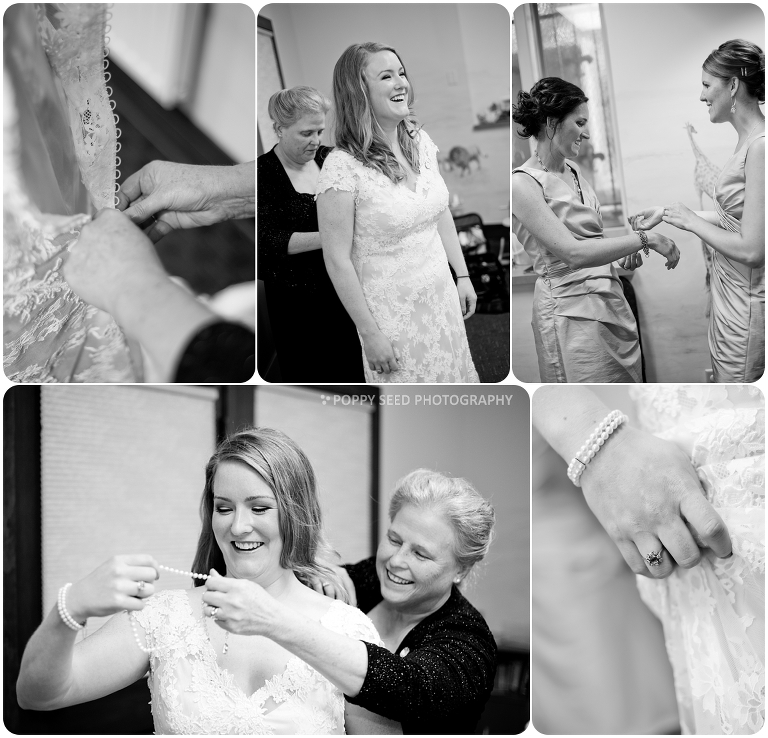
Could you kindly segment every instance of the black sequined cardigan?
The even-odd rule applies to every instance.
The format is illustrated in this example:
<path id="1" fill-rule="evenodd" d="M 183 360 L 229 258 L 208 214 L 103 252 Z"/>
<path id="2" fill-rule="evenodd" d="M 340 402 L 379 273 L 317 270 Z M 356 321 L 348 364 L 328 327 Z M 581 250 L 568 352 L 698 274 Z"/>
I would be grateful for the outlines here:
<path id="1" fill-rule="evenodd" d="M 368 653 L 368 670 L 360 693 L 354 698 L 345 696 L 349 702 L 401 723 L 404 734 L 472 734 L 493 688 L 496 664 L 496 643 L 484 619 L 454 586 L 448 600 L 440 609 L 423 620 L 409 632 L 393 653 L 384 648 L 365 642 Z M 366 613 L 383 600 L 373 557 L 346 567 L 355 585 L 359 609 Z"/>

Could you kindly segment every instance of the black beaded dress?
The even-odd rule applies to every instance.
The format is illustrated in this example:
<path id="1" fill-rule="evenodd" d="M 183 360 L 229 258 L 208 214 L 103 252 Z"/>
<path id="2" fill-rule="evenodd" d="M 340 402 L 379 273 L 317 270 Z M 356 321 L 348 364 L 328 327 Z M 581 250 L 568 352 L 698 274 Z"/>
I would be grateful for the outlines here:
<path id="1" fill-rule="evenodd" d="M 354 324 L 339 299 L 326 270 L 321 249 L 290 255 L 287 250 L 291 235 L 296 232 L 315 232 L 319 231 L 315 201 L 312 194 L 297 192 L 273 148 L 257 159 L 258 211 L 258 235 L 257 248 L 258 278 L 264 282 L 268 314 L 283 382 L 322 382 L 353 383 L 364 382 L 362 349 Z M 319 146 L 314 162 L 321 168 L 331 148 Z"/>
<path id="2" fill-rule="evenodd" d="M 405 637 L 393 653 L 385 648 L 363 641 L 368 651 L 368 669 L 361 691 L 354 699 L 344 695 L 349 702 L 401 723 L 404 734 L 473 734 L 493 687 L 496 665 L 496 643 L 482 615 L 466 599 L 454 585 L 450 597 L 443 606 L 416 625 Z M 356 564 L 345 566 L 354 584 L 359 608 L 366 613 L 383 600 L 375 567 L 375 558 L 371 557 Z"/>

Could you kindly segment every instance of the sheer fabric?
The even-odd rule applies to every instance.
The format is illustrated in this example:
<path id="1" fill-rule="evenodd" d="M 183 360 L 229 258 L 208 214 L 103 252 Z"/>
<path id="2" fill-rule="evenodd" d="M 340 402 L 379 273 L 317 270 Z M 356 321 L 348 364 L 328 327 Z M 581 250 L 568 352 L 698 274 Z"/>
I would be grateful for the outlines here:
<path id="1" fill-rule="evenodd" d="M 630 389 L 637 402 L 642 426 L 656 435 L 675 443 L 689 455 L 709 501 L 728 526 L 735 555 L 725 560 L 705 552 L 700 566 L 687 570 L 678 568 L 665 581 L 637 577 L 641 596 L 663 622 L 667 649 L 672 666 L 683 733 L 696 734 L 752 734 L 763 728 L 765 716 L 764 576 L 765 572 L 765 424 L 764 401 L 759 389 L 747 387 L 657 385 Z"/>
<path id="2" fill-rule="evenodd" d="M 106 84 L 104 35 L 108 16 L 105 4 L 48 4 L 35 6 L 20 4 L 10 7 L 4 17 L 5 32 L 3 209 L 4 213 L 4 368 L 8 379 L 18 382 L 132 382 L 141 378 L 140 367 L 133 362 L 127 341 L 111 316 L 83 302 L 66 284 L 60 272 L 82 228 L 95 210 L 114 206 L 116 170 L 117 131 Z"/>
<path id="3" fill-rule="evenodd" d="M 330 189 L 355 193 L 355 222 L 351 257 L 369 309 L 377 325 L 399 354 L 400 370 L 389 375 L 373 373 L 362 356 L 366 382 L 480 382 L 469 350 L 456 287 L 451 276 L 447 258 L 437 227 L 438 220 L 448 205 L 448 191 L 438 169 L 437 148 L 423 129 L 419 134 L 419 158 L 421 166 L 414 193 L 403 182 L 396 185 L 379 171 L 366 167 L 346 152 L 336 149 L 329 154 L 321 171 L 317 187 L 318 194 Z"/>
<path id="4" fill-rule="evenodd" d="M 274 676 L 251 695 L 245 694 L 228 671 L 217 663 L 217 656 L 205 629 L 205 622 L 194 616 L 188 595 L 182 590 L 160 592 L 148 600 L 143 610 L 133 614 L 145 632 L 147 647 L 151 649 L 149 685 L 152 697 L 151 704 L 156 734 L 281 734 L 285 735 L 344 734 L 344 698 L 340 690 L 298 657 L 291 657 L 284 671 Z M 324 627 L 348 637 L 383 645 L 371 621 L 357 609 L 334 600 L 320 622 Z"/>

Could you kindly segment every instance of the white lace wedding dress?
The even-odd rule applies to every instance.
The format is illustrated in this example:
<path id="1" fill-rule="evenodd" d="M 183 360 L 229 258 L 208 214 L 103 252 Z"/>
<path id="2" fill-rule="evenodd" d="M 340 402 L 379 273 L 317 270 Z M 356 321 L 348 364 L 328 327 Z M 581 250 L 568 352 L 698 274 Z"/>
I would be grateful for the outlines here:
<path id="1" fill-rule="evenodd" d="M 4 17 L 5 35 L 3 177 L 3 249 L 4 369 L 7 377 L 14 382 L 133 382 L 141 379 L 141 353 L 131 350 L 123 333 L 109 315 L 83 302 L 68 286 L 61 271 L 81 230 L 96 209 L 114 206 L 118 136 L 107 87 L 105 34 L 109 12 L 104 4 L 19 4 L 9 7 Z"/>
<path id="2" fill-rule="evenodd" d="M 648 385 L 629 389 L 637 403 L 640 423 L 647 430 L 680 446 L 691 459 L 708 499 L 729 528 L 734 555 L 726 560 L 715 557 L 711 552 L 703 555 L 701 565 L 688 570 L 677 568 L 668 579 L 658 580 L 637 577 L 641 595 L 663 623 L 668 654 L 673 668 L 677 698 L 683 734 L 754 734 L 763 727 L 765 716 L 765 586 L 765 422 L 764 399 L 759 389 L 748 386 L 702 385 L 698 386 Z"/>
<path id="3" fill-rule="evenodd" d="M 389 375 L 373 373 L 362 355 L 367 382 L 394 382 L 464 383 L 480 382 L 470 354 L 456 287 L 451 276 L 446 254 L 437 230 L 437 222 L 448 206 L 448 191 L 440 174 L 436 156 L 438 149 L 424 130 L 418 133 L 420 169 L 414 193 L 403 183 L 395 184 L 377 170 L 365 166 L 346 152 L 336 149 L 329 154 L 321 171 L 317 187 L 318 194 L 330 189 L 355 193 L 355 224 L 351 257 L 369 309 L 379 328 L 399 353 L 400 370 Z"/>
<path id="4" fill-rule="evenodd" d="M 147 646 L 151 649 L 149 685 L 152 697 L 151 704 L 156 734 L 280 734 L 284 735 L 345 734 L 344 698 L 340 690 L 298 657 L 290 658 L 284 671 L 276 675 L 250 696 L 245 694 L 228 671 L 217 663 L 217 655 L 205 630 L 206 624 L 193 614 L 189 598 L 184 589 L 160 592 L 147 600 L 145 608 L 133 614 L 145 633 Z M 383 645 L 371 621 L 359 610 L 334 599 L 320 622 L 324 627 L 348 637 Z"/>

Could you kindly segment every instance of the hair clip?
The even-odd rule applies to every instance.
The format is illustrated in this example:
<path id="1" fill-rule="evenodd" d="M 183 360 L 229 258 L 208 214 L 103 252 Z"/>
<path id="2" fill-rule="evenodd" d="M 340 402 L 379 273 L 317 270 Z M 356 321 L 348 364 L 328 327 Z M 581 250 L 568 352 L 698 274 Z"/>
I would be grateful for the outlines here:
<path id="1" fill-rule="evenodd" d="M 747 71 L 746 67 L 742 67 L 741 70 L 741 75 L 743 76 L 747 76 Z"/>

